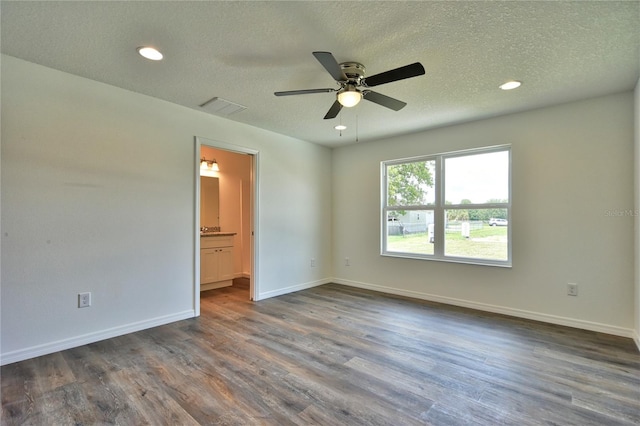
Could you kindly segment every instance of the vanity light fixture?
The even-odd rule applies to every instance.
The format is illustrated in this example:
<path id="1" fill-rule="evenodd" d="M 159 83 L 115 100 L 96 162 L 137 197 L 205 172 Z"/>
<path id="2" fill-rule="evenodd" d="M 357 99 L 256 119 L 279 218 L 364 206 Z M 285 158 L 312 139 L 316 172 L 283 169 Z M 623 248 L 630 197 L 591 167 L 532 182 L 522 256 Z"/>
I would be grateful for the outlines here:
<path id="1" fill-rule="evenodd" d="M 162 60 L 163 58 L 163 54 L 155 48 L 147 46 L 143 46 L 137 48 L 138 53 L 145 58 L 150 60 L 157 61 Z"/>
<path id="2" fill-rule="evenodd" d="M 508 81 L 499 86 L 499 88 L 506 91 L 506 90 L 510 90 L 515 89 L 521 86 L 522 82 L 514 80 L 510 80 L 512 81 Z"/>
<path id="3" fill-rule="evenodd" d="M 203 157 L 201 160 L 201 162 L 200 166 L 201 172 L 204 171 L 212 171 L 217 172 L 219 171 L 219 167 L 217 162 L 216 159 L 211 160 L 207 160 Z"/>

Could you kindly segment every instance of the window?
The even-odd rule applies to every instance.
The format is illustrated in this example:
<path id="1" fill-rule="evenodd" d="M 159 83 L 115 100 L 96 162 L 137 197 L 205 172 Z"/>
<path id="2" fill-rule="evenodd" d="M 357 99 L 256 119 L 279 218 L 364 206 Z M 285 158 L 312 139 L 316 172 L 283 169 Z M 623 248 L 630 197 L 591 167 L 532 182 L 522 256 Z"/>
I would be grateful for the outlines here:
<path id="1" fill-rule="evenodd" d="M 505 266 L 511 266 L 510 206 L 510 147 L 501 146 L 477 150 L 448 153 L 425 157 L 386 161 L 382 163 L 382 255 Z"/>

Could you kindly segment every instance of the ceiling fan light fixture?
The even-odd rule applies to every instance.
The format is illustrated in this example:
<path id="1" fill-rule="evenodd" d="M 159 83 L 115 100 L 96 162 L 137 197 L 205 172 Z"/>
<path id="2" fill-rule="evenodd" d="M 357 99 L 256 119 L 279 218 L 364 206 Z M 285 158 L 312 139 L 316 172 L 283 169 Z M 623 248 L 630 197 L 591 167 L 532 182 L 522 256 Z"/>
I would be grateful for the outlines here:
<path id="1" fill-rule="evenodd" d="M 337 99 L 340 104 L 345 107 L 352 107 L 358 104 L 362 98 L 362 93 L 355 88 L 355 86 L 347 85 L 346 87 L 338 92 Z"/>
<path id="2" fill-rule="evenodd" d="M 347 128 L 347 126 L 342 124 L 339 124 L 334 127 L 335 130 L 346 130 Z"/>
<path id="3" fill-rule="evenodd" d="M 145 58 L 150 60 L 157 61 L 162 60 L 163 58 L 163 54 L 155 48 L 147 46 L 142 46 L 137 48 L 138 53 Z"/>
<path id="4" fill-rule="evenodd" d="M 512 90 L 517 88 L 521 86 L 522 82 L 514 80 L 510 80 L 512 81 L 508 81 L 499 86 L 500 89 L 505 90 Z"/>

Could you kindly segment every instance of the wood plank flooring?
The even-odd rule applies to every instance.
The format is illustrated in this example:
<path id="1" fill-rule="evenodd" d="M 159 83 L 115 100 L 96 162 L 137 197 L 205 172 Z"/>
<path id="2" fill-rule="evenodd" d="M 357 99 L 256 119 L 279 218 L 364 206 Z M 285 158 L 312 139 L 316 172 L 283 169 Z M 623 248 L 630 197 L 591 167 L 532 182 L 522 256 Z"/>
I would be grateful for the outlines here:
<path id="1" fill-rule="evenodd" d="M 237 281 L 234 286 L 202 293 L 200 317 L 1 367 L 2 425 L 85 425 L 106 424 L 139 425 L 576 425 L 640 425 L 640 356 L 632 340 L 330 284 L 254 303 L 248 300 L 248 287 Z"/>

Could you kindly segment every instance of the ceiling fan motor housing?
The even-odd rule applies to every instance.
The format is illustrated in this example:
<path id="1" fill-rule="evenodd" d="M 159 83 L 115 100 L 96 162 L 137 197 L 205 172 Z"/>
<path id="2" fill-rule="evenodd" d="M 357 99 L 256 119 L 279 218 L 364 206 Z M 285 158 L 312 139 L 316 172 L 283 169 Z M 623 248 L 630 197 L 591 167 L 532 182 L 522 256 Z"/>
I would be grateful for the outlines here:
<path id="1" fill-rule="evenodd" d="M 365 72 L 365 68 L 362 64 L 355 62 L 345 62 L 339 64 L 342 70 L 347 77 L 349 81 L 347 82 L 350 84 L 360 85 L 361 78 L 364 78 Z"/>

